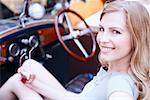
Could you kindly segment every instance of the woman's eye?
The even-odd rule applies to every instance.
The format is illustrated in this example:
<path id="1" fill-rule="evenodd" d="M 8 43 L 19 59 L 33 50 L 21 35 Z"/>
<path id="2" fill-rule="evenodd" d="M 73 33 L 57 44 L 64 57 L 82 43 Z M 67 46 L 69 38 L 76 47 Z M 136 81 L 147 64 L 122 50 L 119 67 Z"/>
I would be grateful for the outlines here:
<path id="1" fill-rule="evenodd" d="M 116 34 L 120 34 L 122 33 L 116 30 L 113 30 L 112 33 Z"/>
<path id="2" fill-rule="evenodd" d="M 102 28 L 101 26 L 99 29 L 100 32 L 103 32 L 104 30 L 103 26 Z"/>

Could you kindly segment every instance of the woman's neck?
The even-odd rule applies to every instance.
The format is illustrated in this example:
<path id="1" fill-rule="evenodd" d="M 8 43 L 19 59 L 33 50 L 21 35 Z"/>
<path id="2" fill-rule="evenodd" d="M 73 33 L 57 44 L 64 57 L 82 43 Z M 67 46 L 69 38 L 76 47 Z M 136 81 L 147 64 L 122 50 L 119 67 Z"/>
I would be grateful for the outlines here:
<path id="1" fill-rule="evenodd" d="M 119 72 L 128 72 L 129 67 L 130 69 L 130 65 L 129 61 L 125 62 L 120 62 L 122 61 L 118 62 L 110 62 L 108 65 L 108 72 L 116 71 Z"/>

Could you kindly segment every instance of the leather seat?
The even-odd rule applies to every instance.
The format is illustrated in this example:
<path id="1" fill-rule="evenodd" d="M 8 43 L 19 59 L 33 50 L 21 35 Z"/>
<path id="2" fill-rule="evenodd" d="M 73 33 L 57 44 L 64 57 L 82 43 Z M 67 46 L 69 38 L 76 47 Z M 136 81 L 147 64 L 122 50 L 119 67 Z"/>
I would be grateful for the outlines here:
<path id="1" fill-rule="evenodd" d="M 77 76 L 68 83 L 65 85 L 65 88 L 69 91 L 75 92 L 76 93 L 80 93 L 83 89 L 86 84 L 93 79 L 94 75 L 91 73 L 84 73 L 86 74 L 81 74 Z"/>

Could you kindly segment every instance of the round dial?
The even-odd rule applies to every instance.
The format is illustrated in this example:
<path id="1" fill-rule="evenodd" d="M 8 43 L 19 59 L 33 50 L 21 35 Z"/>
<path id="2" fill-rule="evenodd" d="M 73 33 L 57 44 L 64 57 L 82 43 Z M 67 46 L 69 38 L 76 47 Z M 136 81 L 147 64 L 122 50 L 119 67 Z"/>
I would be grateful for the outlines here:
<path id="1" fill-rule="evenodd" d="M 29 45 L 32 47 L 37 47 L 39 44 L 38 38 L 35 36 L 31 36 L 29 39 Z"/>
<path id="2" fill-rule="evenodd" d="M 20 46 L 16 43 L 12 43 L 9 47 L 9 51 L 10 55 L 14 56 L 14 57 L 19 55 L 20 51 Z"/>

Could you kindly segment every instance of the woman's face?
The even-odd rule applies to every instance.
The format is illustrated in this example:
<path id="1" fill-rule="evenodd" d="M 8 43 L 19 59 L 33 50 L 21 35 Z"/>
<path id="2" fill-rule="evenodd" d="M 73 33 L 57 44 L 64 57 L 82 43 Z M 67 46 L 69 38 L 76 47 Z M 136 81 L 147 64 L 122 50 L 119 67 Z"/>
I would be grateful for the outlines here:
<path id="1" fill-rule="evenodd" d="M 125 18 L 124 13 L 120 11 L 115 11 L 117 12 L 113 12 L 104 14 L 100 22 L 100 28 L 99 32 L 97 36 L 97 41 L 100 48 L 99 60 L 100 59 L 101 59 L 108 62 L 113 62 L 125 60 L 129 61 L 131 56 L 131 37 L 129 32 L 127 28 L 126 27 L 126 22 Z"/>

